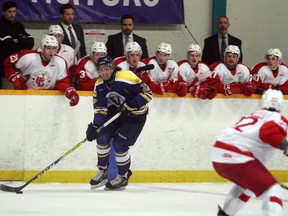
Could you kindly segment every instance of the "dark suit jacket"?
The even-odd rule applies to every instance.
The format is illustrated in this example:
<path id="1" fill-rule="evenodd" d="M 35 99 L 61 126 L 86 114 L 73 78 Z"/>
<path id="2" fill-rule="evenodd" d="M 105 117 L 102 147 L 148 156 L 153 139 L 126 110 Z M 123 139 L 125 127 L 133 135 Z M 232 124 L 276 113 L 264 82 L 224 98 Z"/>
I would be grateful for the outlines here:
<path id="1" fill-rule="evenodd" d="M 83 28 L 79 25 L 75 24 L 72 24 L 73 27 L 78 39 L 79 40 L 81 45 L 79 50 L 80 52 L 80 56 L 81 58 L 85 56 L 86 56 L 86 48 L 85 44 Z M 68 36 L 63 26 L 62 27 L 62 23 L 59 24 L 63 30 L 64 34 L 64 38 L 62 42 L 64 44 L 68 45 L 72 47 Z"/>
<path id="2" fill-rule="evenodd" d="M 108 55 L 113 59 L 120 56 L 124 56 L 124 50 L 123 43 L 122 32 L 120 32 L 120 33 L 108 36 L 108 39 L 106 44 Z M 146 43 L 146 39 L 139 36 L 133 33 L 133 37 L 135 42 L 136 42 L 140 45 L 142 50 L 142 54 L 141 58 L 144 59 L 144 58 L 148 58 L 148 51 Z"/>
<path id="3" fill-rule="evenodd" d="M 207 37 L 204 41 L 204 46 L 203 50 L 202 61 L 209 65 L 210 65 L 213 63 L 221 60 L 220 57 L 220 53 L 218 41 L 218 33 L 217 33 L 208 38 Z M 241 47 L 242 43 L 241 40 L 229 34 L 228 35 L 228 45 L 237 45 L 239 48 L 241 52 L 241 58 L 240 56 L 239 62 L 242 62 L 243 56 L 242 50 Z"/>

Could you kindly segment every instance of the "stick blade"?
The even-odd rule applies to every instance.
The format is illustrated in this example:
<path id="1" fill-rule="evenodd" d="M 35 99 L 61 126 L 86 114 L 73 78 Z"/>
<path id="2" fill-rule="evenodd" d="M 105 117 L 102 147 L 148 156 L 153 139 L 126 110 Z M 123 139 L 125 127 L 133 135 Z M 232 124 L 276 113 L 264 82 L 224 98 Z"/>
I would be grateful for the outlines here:
<path id="1" fill-rule="evenodd" d="M 155 66 L 153 64 L 149 64 L 147 65 L 146 65 L 142 67 L 137 68 L 136 71 L 137 72 L 143 71 L 150 70 L 154 69 Z"/>
<path id="2" fill-rule="evenodd" d="M 23 188 L 21 187 L 13 187 L 6 185 L 2 184 L 0 185 L 0 189 L 1 191 L 10 192 L 17 192 L 21 190 Z"/>

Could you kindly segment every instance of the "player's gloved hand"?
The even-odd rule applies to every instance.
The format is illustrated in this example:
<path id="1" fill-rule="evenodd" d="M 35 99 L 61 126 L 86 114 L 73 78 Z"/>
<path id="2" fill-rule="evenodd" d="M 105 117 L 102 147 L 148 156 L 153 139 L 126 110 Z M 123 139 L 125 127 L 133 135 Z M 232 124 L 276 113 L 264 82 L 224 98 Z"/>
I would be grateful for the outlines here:
<path id="1" fill-rule="evenodd" d="M 217 89 L 215 87 L 211 87 L 210 86 L 209 91 L 207 98 L 210 100 L 216 97 L 217 95 Z"/>
<path id="2" fill-rule="evenodd" d="M 208 97 L 209 93 L 209 88 L 199 85 L 200 86 L 194 86 L 194 89 L 192 91 L 192 95 L 195 97 L 202 99 L 206 99 Z"/>
<path id="3" fill-rule="evenodd" d="M 17 72 L 16 73 L 10 76 L 8 80 L 11 81 L 15 89 L 20 90 L 26 90 L 27 88 L 27 86 L 26 86 L 24 78 Z"/>
<path id="4" fill-rule="evenodd" d="M 248 83 L 244 85 L 243 94 L 247 96 L 251 96 L 253 93 L 254 95 L 254 93 L 256 89 L 255 85 L 251 83 Z"/>
<path id="5" fill-rule="evenodd" d="M 79 96 L 76 91 L 74 87 L 70 87 L 66 89 L 65 95 L 70 101 L 70 106 L 74 106 L 78 104 L 80 98 L 79 97 Z"/>
<path id="6" fill-rule="evenodd" d="M 188 87 L 187 83 L 183 82 L 181 82 L 173 84 L 173 90 L 179 97 L 183 97 L 186 96 L 186 95 L 188 91 Z"/>
<path id="7" fill-rule="evenodd" d="M 87 130 L 86 131 L 86 139 L 91 142 L 92 141 L 98 139 L 100 134 L 97 130 L 99 127 L 99 126 L 92 123 L 91 122 L 88 126 Z"/>

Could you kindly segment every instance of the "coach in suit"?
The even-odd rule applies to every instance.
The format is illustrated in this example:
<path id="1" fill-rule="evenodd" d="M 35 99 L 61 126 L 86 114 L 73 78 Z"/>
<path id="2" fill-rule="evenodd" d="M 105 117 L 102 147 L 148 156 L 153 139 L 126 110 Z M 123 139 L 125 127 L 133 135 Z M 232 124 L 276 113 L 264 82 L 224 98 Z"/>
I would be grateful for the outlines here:
<path id="1" fill-rule="evenodd" d="M 75 49 L 77 41 L 81 42 L 80 43 L 80 48 L 77 54 L 78 59 L 83 57 L 86 56 L 86 48 L 85 44 L 83 28 L 79 25 L 73 23 L 74 19 L 74 9 L 72 5 L 70 4 L 65 4 L 61 6 L 59 10 L 61 19 L 61 23 L 59 24 L 63 30 L 64 34 L 64 38 L 62 42 L 62 43 L 70 46 L 74 49 Z"/>
<path id="2" fill-rule="evenodd" d="M 241 40 L 229 34 L 228 33 L 228 29 L 230 25 L 228 17 L 224 16 L 220 16 L 219 18 L 218 16 L 217 23 L 218 33 L 213 35 L 210 37 L 205 39 L 204 42 L 204 46 L 203 50 L 202 61 L 209 65 L 210 65 L 215 62 L 223 60 L 223 56 L 225 48 L 229 45 L 234 45 L 238 46 L 241 52 L 241 56 L 238 62 L 242 62 L 243 56 L 242 50 L 241 47 L 242 43 Z"/>
<path id="3" fill-rule="evenodd" d="M 146 43 L 146 39 L 139 36 L 133 33 L 134 21 L 134 17 L 130 15 L 125 15 L 121 17 L 121 26 L 122 32 L 113 35 L 109 35 L 108 38 L 106 45 L 107 49 L 108 55 L 114 59 L 120 56 L 124 56 L 124 48 L 127 43 L 131 41 L 135 41 L 136 42 L 141 46 L 142 52 L 142 59 L 147 58 L 148 58 L 148 51 Z"/>

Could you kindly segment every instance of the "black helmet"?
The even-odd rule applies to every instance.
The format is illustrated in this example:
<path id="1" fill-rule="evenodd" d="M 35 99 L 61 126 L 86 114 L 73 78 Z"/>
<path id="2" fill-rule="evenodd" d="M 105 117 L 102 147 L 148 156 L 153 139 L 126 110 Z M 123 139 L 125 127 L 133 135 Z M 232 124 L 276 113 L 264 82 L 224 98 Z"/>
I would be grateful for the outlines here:
<path id="1" fill-rule="evenodd" d="M 98 70 L 102 67 L 105 66 L 110 66 L 114 71 L 115 67 L 115 66 L 111 57 L 107 55 L 103 57 L 101 57 L 99 58 L 97 63 L 96 66 Z"/>

